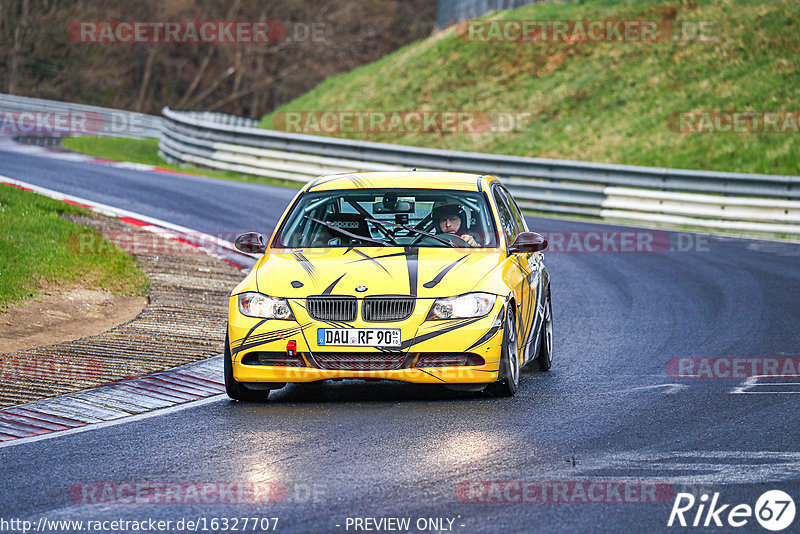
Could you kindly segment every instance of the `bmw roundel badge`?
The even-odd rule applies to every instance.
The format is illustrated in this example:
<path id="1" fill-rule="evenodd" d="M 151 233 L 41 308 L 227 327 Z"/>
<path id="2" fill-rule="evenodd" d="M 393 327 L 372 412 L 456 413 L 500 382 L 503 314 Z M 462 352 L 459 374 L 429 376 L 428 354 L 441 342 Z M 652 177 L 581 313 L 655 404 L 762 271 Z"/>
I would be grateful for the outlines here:
<path id="1" fill-rule="evenodd" d="M 362 293 L 366 291 L 367 291 L 368 288 L 367 287 L 362 285 L 355 288 L 355 291 Z"/>

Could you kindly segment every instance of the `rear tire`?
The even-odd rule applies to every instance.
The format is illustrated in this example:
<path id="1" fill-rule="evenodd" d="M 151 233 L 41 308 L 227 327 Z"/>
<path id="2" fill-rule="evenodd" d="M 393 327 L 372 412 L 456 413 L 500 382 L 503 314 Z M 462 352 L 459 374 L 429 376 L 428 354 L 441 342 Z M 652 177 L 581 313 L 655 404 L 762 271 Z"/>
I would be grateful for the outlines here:
<path id="1" fill-rule="evenodd" d="M 552 362 L 553 340 L 553 331 L 552 308 L 549 284 L 546 292 L 547 302 L 545 308 L 545 316 L 541 327 L 539 348 L 537 357 L 534 361 L 534 366 L 537 371 L 542 372 L 548 372 L 551 368 Z"/>
<path id="2" fill-rule="evenodd" d="M 499 376 L 497 381 L 489 385 L 487 392 L 494 396 L 501 397 L 510 397 L 514 395 L 518 388 L 520 372 L 519 357 L 519 349 L 516 328 L 515 314 L 513 306 L 510 302 L 508 308 L 508 312 L 505 320 L 502 344 Z"/>
<path id="3" fill-rule="evenodd" d="M 264 401 L 268 399 L 270 389 L 258 390 L 249 389 L 245 386 L 236 380 L 233 376 L 232 357 L 229 344 L 228 334 L 226 334 L 224 353 L 224 373 L 226 393 L 231 399 L 239 401 Z"/>

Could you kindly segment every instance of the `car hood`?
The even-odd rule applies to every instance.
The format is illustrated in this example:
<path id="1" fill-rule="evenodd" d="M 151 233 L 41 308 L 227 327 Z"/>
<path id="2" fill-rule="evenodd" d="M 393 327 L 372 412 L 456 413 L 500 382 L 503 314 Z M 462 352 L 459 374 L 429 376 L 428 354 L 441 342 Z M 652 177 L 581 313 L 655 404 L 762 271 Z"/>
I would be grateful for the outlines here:
<path id="1" fill-rule="evenodd" d="M 354 248 L 271 250 L 257 268 L 256 276 L 258 291 L 271 296 L 301 298 L 311 295 L 352 295 L 360 297 L 375 295 L 413 295 L 419 298 L 430 298 L 456 295 L 467 292 L 502 260 L 498 249 L 471 249 L 398 247 L 360 247 Z"/>

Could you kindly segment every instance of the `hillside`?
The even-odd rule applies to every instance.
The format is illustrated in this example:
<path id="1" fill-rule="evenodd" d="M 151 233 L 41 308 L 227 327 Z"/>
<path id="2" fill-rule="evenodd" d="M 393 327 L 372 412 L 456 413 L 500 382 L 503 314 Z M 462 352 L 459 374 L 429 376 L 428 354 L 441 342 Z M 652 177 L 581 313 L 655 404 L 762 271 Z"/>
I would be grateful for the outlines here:
<path id="1" fill-rule="evenodd" d="M 629 20 L 658 21 L 659 32 L 656 42 L 562 39 L 516 42 L 488 42 L 469 39 L 469 28 L 463 23 L 405 47 L 373 63 L 325 80 L 316 88 L 262 118 L 261 126 L 286 128 L 287 113 L 322 110 L 379 112 L 457 111 L 498 124 L 499 116 L 520 117 L 512 131 L 427 132 L 422 130 L 377 132 L 347 131 L 327 135 L 430 147 L 627 164 L 778 174 L 800 174 L 797 119 L 800 108 L 800 33 L 796 32 L 800 13 L 800 3 L 790 0 L 753 3 L 748 0 L 727 0 L 652 2 L 627 0 L 571 3 L 543 3 L 488 15 L 484 20 L 588 21 Z M 677 113 L 696 111 L 685 130 L 700 126 L 703 111 L 714 121 L 720 111 L 777 111 L 781 133 L 726 132 L 680 133 Z M 294 114 L 303 118 L 300 131 L 318 134 L 306 114 Z M 749 125 L 763 131 L 762 120 Z"/>
<path id="2" fill-rule="evenodd" d="M 328 0 L 322 5 L 316 0 L 248 0 L 229 2 L 206 0 L 108 2 L 101 0 L 3 0 L 0 4 L 0 93 L 68 101 L 158 114 L 163 107 L 222 111 L 256 118 L 316 86 L 323 79 L 374 60 L 406 44 L 430 34 L 434 25 L 435 3 L 424 0 Z M 270 21 L 275 42 L 248 42 L 247 32 L 240 43 L 233 38 L 235 33 L 222 34 L 224 42 L 206 42 L 190 39 L 137 41 L 124 31 L 124 24 L 181 21 L 188 26 L 201 27 L 204 21 L 216 21 L 232 32 L 230 21 L 242 21 L 246 30 L 248 22 Z M 85 21 L 91 28 L 120 29 L 118 33 L 87 32 L 91 37 L 83 38 L 80 29 Z"/>

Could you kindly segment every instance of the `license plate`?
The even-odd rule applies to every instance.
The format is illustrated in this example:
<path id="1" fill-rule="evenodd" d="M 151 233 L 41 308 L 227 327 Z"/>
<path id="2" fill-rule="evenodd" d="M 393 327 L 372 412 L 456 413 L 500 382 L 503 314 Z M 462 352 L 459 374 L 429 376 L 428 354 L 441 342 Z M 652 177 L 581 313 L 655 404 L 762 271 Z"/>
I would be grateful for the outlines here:
<path id="1" fill-rule="evenodd" d="M 322 346 L 339 346 L 372 347 L 399 348 L 401 345 L 401 333 L 400 329 L 353 329 L 321 328 L 318 331 L 317 345 Z"/>

